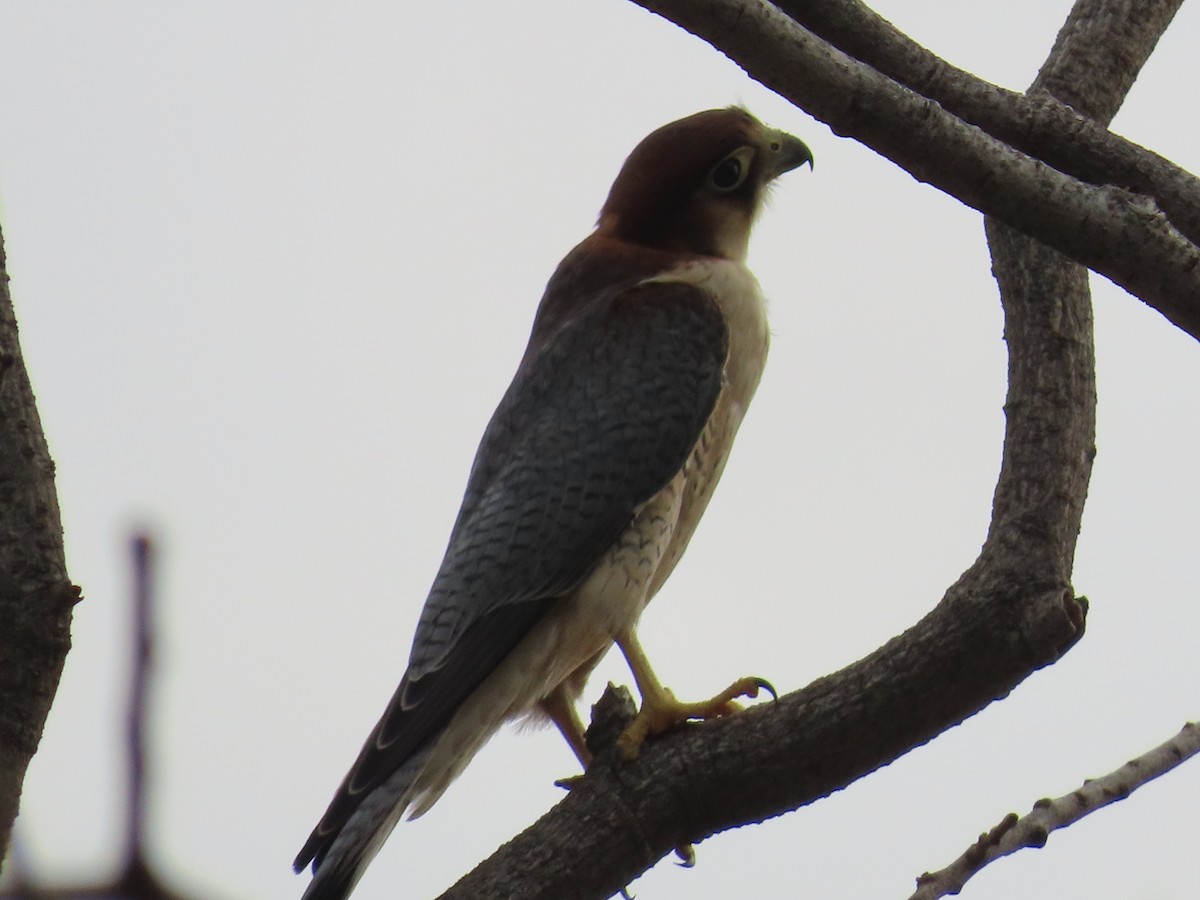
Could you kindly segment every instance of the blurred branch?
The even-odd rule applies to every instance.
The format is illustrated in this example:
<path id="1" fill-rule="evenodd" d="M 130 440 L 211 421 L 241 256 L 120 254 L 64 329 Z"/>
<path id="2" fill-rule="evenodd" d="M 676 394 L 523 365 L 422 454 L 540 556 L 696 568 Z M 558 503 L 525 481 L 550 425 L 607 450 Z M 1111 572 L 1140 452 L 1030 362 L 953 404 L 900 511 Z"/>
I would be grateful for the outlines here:
<path id="1" fill-rule="evenodd" d="M 132 540 L 134 596 L 133 662 L 131 680 L 130 701 L 127 712 L 128 764 L 129 768 L 126 843 L 126 878 L 132 873 L 149 873 L 144 847 L 145 793 L 145 722 L 147 715 L 149 670 L 151 659 L 151 634 L 153 545 L 145 534 L 138 534 Z"/>
<path id="2" fill-rule="evenodd" d="M 1126 798 L 1141 786 L 1170 771 L 1200 752 L 1200 724 L 1191 722 L 1169 740 L 1101 778 L 1087 781 L 1077 790 L 1056 799 L 1043 799 L 1036 802 L 1031 812 L 1020 818 L 1011 813 L 947 867 L 935 873 L 925 873 L 917 879 L 918 888 L 909 900 L 931 900 L 959 893 L 968 880 L 993 861 L 1022 849 L 1043 847 L 1053 831 L 1066 827 L 1110 804 Z"/>
<path id="3" fill-rule="evenodd" d="M 134 605 L 132 620 L 133 640 L 129 698 L 126 721 L 127 775 L 127 802 L 125 812 L 125 856 L 115 881 L 99 881 L 79 886 L 44 888 L 36 885 L 31 863 L 22 857 L 24 871 L 14 872 L 11 887 L 0 895 L 0 900 L 171 900 L 191 900 L 187 896 L 170 889 L 154 871 L 145 844 L 145 825 L 147 810 L 147 776 L 149 758 L 146 743 L 153 643 L 154 577 L 155 560 L 154 545 L 148 536 L 139 533 L 131 541 Z"/>

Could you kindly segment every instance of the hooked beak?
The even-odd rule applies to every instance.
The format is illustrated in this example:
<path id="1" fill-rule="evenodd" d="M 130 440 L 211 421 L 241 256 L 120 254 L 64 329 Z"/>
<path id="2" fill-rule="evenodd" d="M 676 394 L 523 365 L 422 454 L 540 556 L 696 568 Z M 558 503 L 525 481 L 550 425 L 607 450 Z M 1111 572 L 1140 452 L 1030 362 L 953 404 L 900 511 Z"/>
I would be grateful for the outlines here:
<path id="1" fill-rule="evenodd" d="M 767 130 L 766 143 L 769 153 L 767 164 L 768 181 L 805 164 L 813 169 L 813 159 L 811 151 L 801 140 L 787 133 L 776 130 Z"/>

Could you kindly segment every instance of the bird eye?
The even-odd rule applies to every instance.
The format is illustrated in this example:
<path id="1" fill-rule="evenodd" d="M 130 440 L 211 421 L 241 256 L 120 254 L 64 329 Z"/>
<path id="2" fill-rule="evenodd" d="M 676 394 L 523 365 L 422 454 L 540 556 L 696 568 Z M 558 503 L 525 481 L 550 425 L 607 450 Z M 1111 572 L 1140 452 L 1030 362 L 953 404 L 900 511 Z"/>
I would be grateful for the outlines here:
<path id="1" fill-rule="evenodd" d="M 742 184 L 749 172 L 754 150 L 750 147 L 742 147 L 719 162 L 712 170 L 709 177 L 709 183 L 719 191 L 724 192 L 731 192 Z"/>
<path id="2" fill-rule="evenodd" d="M 719 163 L 712 173 L 711 180 L 714 186 L 723 191 L 733 190 L 741 181 L 742 169 L 741 161 L 734 157 L 729 157 Z"/>

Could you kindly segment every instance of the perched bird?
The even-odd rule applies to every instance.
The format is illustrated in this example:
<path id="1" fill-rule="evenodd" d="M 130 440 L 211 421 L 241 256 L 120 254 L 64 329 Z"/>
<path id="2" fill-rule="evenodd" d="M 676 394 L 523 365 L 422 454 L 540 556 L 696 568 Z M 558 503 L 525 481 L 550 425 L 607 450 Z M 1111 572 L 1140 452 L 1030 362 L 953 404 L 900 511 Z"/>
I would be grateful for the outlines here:
<path id="1" fill-rule="evenodd" d="M 553 720 L 585 767 L 590 761 L 575 703 L 590 672 L 615 642 L 626 657 L 642 697 L 641 710 L 619 744 L 632 757 L 644 738 L 685 720 L 729 713 L 735 696 L 753 696 L 762 682 L 743 678 L 709 701 L 680 704 L 653 673 L 635 634 L 638 617 L 680 559 L 723 470 L 736 431 L 758 384 L 768 349 L 767 311 L 757 283 L 744 264 L 750 231 L 771 181 L 813 158 L 797 138 L 765 126 L 740 107 L 701 112 L 655 130 L 633 150 L 615 179 L 594 231 L 565 257 L 547 285 L 524 357 L 481 440 L 450 541 L 417 625 L 407 670 L 387 708 L 294 864 L 298 872 L 311 862 L 314 875 L 303 900 L 346 898 L 403 813 L 415 818 L 429 809 L 492 734 L 506 721 L 525 716 Z"/>

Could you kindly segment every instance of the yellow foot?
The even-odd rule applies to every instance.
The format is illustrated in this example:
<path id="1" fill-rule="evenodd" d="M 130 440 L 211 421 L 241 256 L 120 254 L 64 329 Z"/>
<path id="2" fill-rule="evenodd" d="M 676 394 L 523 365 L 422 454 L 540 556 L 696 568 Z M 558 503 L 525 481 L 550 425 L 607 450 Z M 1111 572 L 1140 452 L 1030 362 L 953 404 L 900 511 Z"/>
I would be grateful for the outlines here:
<path id="1" fill-rule="evenodd" d="M 770 683 L 758 677 L 746 677 L 735 682 L 719 694 L 705 701 L 686 703 L 678 701 L 670 690 L 664 688 L 658 693 L 644 695 L 641 709 L 618 740 L 618 746 L 626 759 L 635 759 L 639 753 L 642 744 L 648 736 L 660 734 L 680 723 L 693 719 L 704 720 L 730 714 L 742 708 L 735 702 L 738 697 L 755 698 L 761 690 L 765 690 L 774 697 L 778 697 Z"/>

